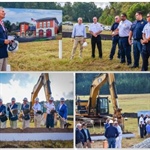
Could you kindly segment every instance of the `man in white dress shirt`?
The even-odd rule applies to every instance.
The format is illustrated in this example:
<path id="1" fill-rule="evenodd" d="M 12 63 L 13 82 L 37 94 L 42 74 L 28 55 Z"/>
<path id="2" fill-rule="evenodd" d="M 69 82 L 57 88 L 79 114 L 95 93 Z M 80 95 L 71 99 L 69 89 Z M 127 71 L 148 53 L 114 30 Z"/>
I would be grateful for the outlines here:
<path id="1" fill-rule="evenodd" d="M 50 128 L 49 127 L 53 128 L 54 126 L 54 115 L 53 111 L 55 110 L 55 106 L 53 102 L 54 100 L 53 96 L 52 98 L 51 96 L 49 99 L 49 103 L 48 101 L 44 106 L 47 110 L 46 111 L 47 115 L 46 120 L 46 128 Z"/>
<path id="2" fill-rule="evenodd" d="M 115 120 L 114 125 L 117 129 L 119 133 L 119 135 L 116 139 L 116 148 L 117 148 L 121 149 L 122 147 L 122 130 L 117 121 L 116 122 Z"/>
<path id="3" fill-rule="evenodd" d="M 42 113 L 41 109 L 41 105 L 39 103 L 39 98 L 37 98 L 39 97 L 35 98 L 35 103 L 32 108 L 34 111 L 34 123 L 35 127 L 40 127 L 41 123 Z"/>
<path id="4" fill-rule="evenodd" d="M 144 138 L 144 132 L 145 126 L 144 119 L 144 115 L 142 113 L 139 119 L 139 123 L 140 133 L 140 137 L 143 138 Z"/>
<path id="5" fill-rule="evenodd" d="M 148 22 L 144 27 L 142 32 L 143 34 L 143 40 L 141 41 L 143 45 L 142 48 L 142 61 L 143 59 L 142 69 L 140 70 L 144 71 L 148 71 L 148 60 L 150 56 L 150 11 L 147 15 L 147 22 Z"/>
<path id="6" fill-rule="evenodd" d="M 91 39 L 92 51 L 92 58 L 95 58 L 95 46 L 97 43 L 97 46 L 99 54 L 99 58 L 102 58 L 102 49 L 101 38 L 100 33 L 101 33 L 103 29 L 100 23 L 97 22 L 97 17 L 93 17 L 93 23 L 90 25 L 89 30 L 90 34 L 92 35 Z"/>
<path id="7" fill-rule="evenodd" d="M 78 44 L 80 44 L 80 50 L 79 57 L 82 58 L 82 54 L 83 46 L 82 46 L 85 41 L 86 37 L 86 29 L 84 25 L 82 23 L 82 18 L 80 18 L 82 17 L 78 18 L 78 23 L 74 25 L 72 33 L 72 41 L 74 41 L 73 47 L 71 55 L 71 58 L 72 60 L 75 54 L 75 52 L 77 48 Z"/>

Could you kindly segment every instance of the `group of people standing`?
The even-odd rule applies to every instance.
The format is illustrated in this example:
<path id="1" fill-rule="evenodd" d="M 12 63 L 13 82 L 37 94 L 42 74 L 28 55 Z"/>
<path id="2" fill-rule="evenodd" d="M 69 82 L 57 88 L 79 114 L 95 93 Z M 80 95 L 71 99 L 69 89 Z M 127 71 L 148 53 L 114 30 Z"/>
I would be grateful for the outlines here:
<path id="1" fill-rule="evenodd" d="M 112 47 L 110 51 L 109 59 L 112 61 L 116 50 L 117 43 L 118 45 L 118 56 L 117 56 L 120 60 L 121 65 L 122 64 L 127 63 L 127 65 L 131 68 L 137 68 L 139 67 L 139 63 L 140 55 L 142 56 L 142 66 L 141 70 L 143 71 L 147 71 L 148 69 L 148 61 L 150 54 L 150 13 L 147 14 L 147 21 L 143 19 L 143 16 L 141 11 L 137 11 L 135 15 L 136 20 L 133 23 L 127 19 L 127 15 L 124 13 L 121 14 L 121 16 L 115 16 L 115 21 L 111 28 L 112 32 Z M 103 29 L 101 24 L 97 22 L 97 18 L 93 16 L 93 22 L 89 27 L 89 31 L 91 35 L 91 41 L 92 53 L 91 57 L 95 59 L 95 46 L 97 45 L 100 60 L 102 57 L 102 46 L 100 33 L 101 33 Z M 82 18 L 78 18 L 78 23 L 74 25 L 73 29 L 72 36 L 74 42 L 72 51 L 71 55 L 71 59 L 73 59 L 78 43 L 80 43 L 80 58 L 82 58 L 83 43 L 86 41 L 86 29 L 84 25 L 82 23 Z M 131 47 L 132 43 L 133 45 L 133 54 L 134 62 L 132 66 Z"/>
<path id="2" fill-rule="evenodd" d="M 139 123 L 140 135 L 141 138 L 147 137 L 150 137 L 150 115 L 146 114 L 145 117 L 142 113 L 139 119 Z"/>
<path id="3" fill-rule="evenodd" d="M 54 114 L 55 116 L 56 112 L 59 117 L 60 127 L 63 128 L 67 120 L 68 109 L 66 103 L 65 105 L 65 100 L 62 96 L 62 98 L 60 98 L 60 102 L 56 108 L 55 109 L 54 98 L 52 97 L 50 97 L 47 103 L 43 104 L 46 109 L 46 128 L 53 128 L 54 126 Z M 11 128 L 15 129 L 17 128 L 18 112 L 18 105 L 16 104 L 16 100 L 13 96 L 13 98 L 11 98 L 11 104 L 9 104 L 6 109 L 6 106 L 3 103 L 3 101 L 0 97 L 0 128 L 6 128 L 6 123 L 8 119 L 9 118 Z M 23 129 L 31 127 L 30 126 L 30 107 L 28 103 L 28 99 L 25 97 L 23 100 L 23 104 L 21 105 L 22 123 L 22 127 Z M 33 106 L 32 105 L 32 109 L 34 113 L 34 125 L 35 127 L 39 127 L 41 126 L 42 116 L 43 113 L 41 104 L 39 102 L 39 97 L 35 98 L 35 102 Z M 6 110 L 7 108 L 8 113 L 8 118 L 7 117 Z"/>
<path id="4" fill-rule="evenodd" d="M 76 148 L 85 148 L 88 147 L 86 148 L 91 148 L 91 142 L 92 142 L 89 130 L 87 128 L 87 124 L 83 122 L 82 124 L 80 123 L 79 122 L 76 126 Z"/>

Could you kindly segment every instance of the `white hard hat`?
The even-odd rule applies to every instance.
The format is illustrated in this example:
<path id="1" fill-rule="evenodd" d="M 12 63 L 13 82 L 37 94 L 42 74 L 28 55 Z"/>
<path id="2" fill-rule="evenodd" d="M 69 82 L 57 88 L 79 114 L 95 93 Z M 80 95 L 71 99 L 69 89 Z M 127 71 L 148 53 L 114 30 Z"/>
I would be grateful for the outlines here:
<path id="1" fill-rule="evenodd" d="M 17 51 L 19 46 L 19 42 L 15 40 L 13 40 L 11 44 L 8 44 L 7 49 L 8 52 L 16 52 Z"/>
<path id="2" fill-rule="evenodd" d="M 22 100 L 24 101 L 28 101 L 28 99 L 26 97 Z"/>
<path id="3" fill-rule="evenodd" d="M 83 47 L 87 47 L 87 42 L 84 42 L 82 46 Z"/>
<path id="4" fill-rule="evenodd" d="M 15 101 L 16 100 L 13 96 L 11 99 L 11 101 Z"/>
<path id="5" fill-rule="evenodd" d="M 60 101 L 64 101 L 66 100 L 62 97 L 61 96 Z"/>
<path id="6" fill-rule="evenodd" d="M 54 101 L 54 99 L 55 98 L 51 97 L 48 99 Z"/>
<path id="7" fill-rule="evenodd" d="M 39 101 L 39 98 L 37 97 L 36 96 L 35 101 Z"/>
<path id="8" fill-rule="evenodd" d="M 110 119 L 109 124 L 113 123 L 113 120 L 111 120 Z"/>

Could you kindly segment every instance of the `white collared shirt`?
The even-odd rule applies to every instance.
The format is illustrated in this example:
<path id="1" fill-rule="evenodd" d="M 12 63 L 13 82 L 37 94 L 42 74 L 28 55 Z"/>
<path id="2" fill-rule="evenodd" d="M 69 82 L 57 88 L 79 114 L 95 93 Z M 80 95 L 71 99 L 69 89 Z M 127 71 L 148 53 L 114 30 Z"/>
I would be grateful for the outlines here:
<path id="1" fill-rule="evenodd" d="M 146 39 L 150 38 L 150 22 L 148 22 L 144 27 L 142 33 L 144 33 L 146 38 Z"/>
<path id="2" fill-rule="evenodd" d="M 144 126 L 144 119 L 145 118 L 141 117 L 139 119 L 139 125 L 141 125 L 141 122 Z"/>
<path id="3" fill-rule="evenodd" d="M 32 108 L 34 109 L 34 114 L 36 114 L 36 111 L 41 111 L 41 106 L 38 102 L 37 104 L 35 103 Z"/>
<path id="4" fill-rule="evenodd" d="M 103 29 L 101 24 L 97 22 L 98 23 L 92 23 L 89 28 L 89 31 L 93 31 L 91 32 L 95 33 L 99 31 L 102 31 Z"/>
<path id="5" fill-rule="evenodd" d="M 119 36 L 121 37 L 125 37 L 129 36 L 129 33 L 131 28 L 132 22 L 130 22 L 130 21 L 126 19 L 125 21 L 121 21 L 118 26 L 119 32 Z"/>
<path id="6" fill-rule="evenodd" d="M 59 109 L 60 110 L 63 104 L 60 104 Z"/>
<path id="7" fill-rule="evenodd" d="M 47 108 L 46 112 L 48 113 L 46 114 L 50 114 L 51 110 L 55 110 L 55 106 L 53 102 L 51 103 L 50 104 L 49 102 L 45 104 L 46 108 Z"/>

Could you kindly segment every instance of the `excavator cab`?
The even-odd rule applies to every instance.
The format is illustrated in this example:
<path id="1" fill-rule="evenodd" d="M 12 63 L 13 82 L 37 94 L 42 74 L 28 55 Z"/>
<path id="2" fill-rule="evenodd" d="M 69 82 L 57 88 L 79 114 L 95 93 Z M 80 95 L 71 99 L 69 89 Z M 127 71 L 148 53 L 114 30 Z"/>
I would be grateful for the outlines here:
<path id="1" fill-rule="evenodd" d="M 96 111 L 96 115 L 108 115 L 109 113 L 109 101 L 108 97 L 98 97 L 97 99 L 97 103 L 96 107 L 97 105 Z"/>

